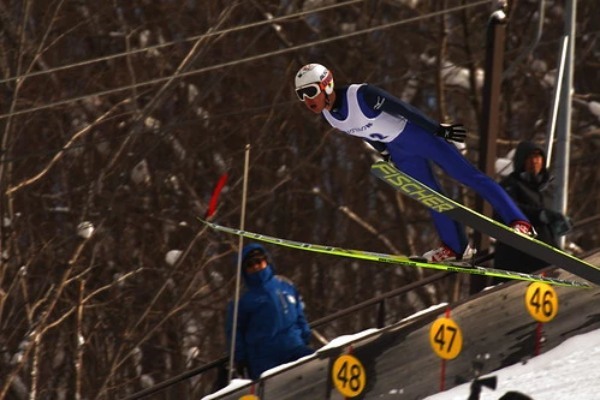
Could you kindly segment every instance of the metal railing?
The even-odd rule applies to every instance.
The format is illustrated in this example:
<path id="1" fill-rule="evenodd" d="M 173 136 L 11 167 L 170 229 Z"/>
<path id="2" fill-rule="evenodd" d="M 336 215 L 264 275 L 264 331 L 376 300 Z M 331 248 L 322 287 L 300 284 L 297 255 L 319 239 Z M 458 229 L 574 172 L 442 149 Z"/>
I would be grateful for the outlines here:
<path id="1" fill-rule="evenodd" d="M 386 300 L 405 294 L 416 289 L 433 283 L 454 275 L 454 272 L 439 272 L 420 280 L 390 291 L 324 317 L 318 319 L 310 323 L 311 328 L 317 328 L 371 306 L 379 305 L 377 320 L 377 327 L 382 328 L 385 323 L 385 304 Z M 161 382 L 147 389 L 145 389 L 125 398 L 124 400 L 136 400 L 159 392 L 171 386 L 211 370 L 216 369 L 224 368 L 229 359 L 229 354 L 223 357 L 198 367 L 189 370 L 181 374 Z"/>

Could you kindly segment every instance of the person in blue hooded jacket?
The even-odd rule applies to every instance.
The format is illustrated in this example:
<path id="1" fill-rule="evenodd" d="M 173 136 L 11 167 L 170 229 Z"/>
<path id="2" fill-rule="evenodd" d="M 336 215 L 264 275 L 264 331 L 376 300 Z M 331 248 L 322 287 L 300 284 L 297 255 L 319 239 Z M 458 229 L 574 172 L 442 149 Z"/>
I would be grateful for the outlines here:
<path id="1" fill-rule="evenodd" d="M 247 370 L 249 378 L 255 380 L 266 370 L 314 353 L 309 346 L 311 331 L 305 317 L 301 295 L 291 281 L 283 276 L 275 275 L 273 266 L 264 247 L 253 242 L 242 249 L 242 273 L 246 288 L 239 297 L 238 313 L 234 360 L 236 370 Z M 228 343 L 231 343 L 234 305 L 232 300 L 228 307 L 227 325 L 226 327 Z"/>

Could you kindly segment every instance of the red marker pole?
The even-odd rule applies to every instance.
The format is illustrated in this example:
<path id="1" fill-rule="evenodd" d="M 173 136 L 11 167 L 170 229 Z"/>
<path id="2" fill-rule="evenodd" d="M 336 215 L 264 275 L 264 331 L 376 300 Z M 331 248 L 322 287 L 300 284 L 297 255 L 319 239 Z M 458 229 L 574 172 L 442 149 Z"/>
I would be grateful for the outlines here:
<path id="1" fill-rule="evenodd" d="M 440 391 L 444 391 L 445 389 L 446 368 L 446 361 L 443 357 L 441 360 L 440 386 Z M 445 315 L 446 318 L 450 318 L 450 308 L 449 306 L 446 310 Z"/>
<path id="2" fill-rule="evenodd" d="M 226 183 L 228 178 L 228 173 L 223 173 L 225 174 L 221 175 L 213 191 L 208 207 L 205 217 L 206 220 L 209 220 L 213 216 L 216 211 L 218 205 L 218 201 L 220 194 Z"/>

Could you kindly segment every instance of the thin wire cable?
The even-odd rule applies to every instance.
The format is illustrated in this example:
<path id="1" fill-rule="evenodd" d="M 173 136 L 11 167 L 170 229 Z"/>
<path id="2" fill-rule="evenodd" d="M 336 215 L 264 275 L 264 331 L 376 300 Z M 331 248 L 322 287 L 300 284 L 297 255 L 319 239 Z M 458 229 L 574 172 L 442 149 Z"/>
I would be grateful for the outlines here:
<path id="1" fill-rule="evenodd" d="M 180 73 L 177 77 L 182 78 L 237 65 L 288 53 L 307 48 L 331 43 L 336 41 L 387 29 L 444 15 L 492 2 L 494 0 L 481 0 L 471 4 L 458 6 L 443 10 L 382 25 L 324 39 L 252 56 Z M 66 99 L 34 107 L 27 108 L 7 113 L 0 114 L 0 119 L 4 119 L 10 117 L 29 113 L 76 102 L 92 97 L 100 97 L 125 91 L 144 87 L 165 82 L 172 79 L 174 75 L 170 75 L 166 77 L 157 78 L 137 83 Z"/>
<path id="2" fill-rule="evenodd" d="M 224 112 L 206 117 L 198 118 L 192 118 L 184 120 L 179 120 L 168 128 L 169 133 L 175 128 L 190 124 L 198 123 L 200 121 L 204 121 L 230 117 L 249 113 L 252 114 L 274 108 L 288 107 L 298 102 L 296 100 L 278 102 L 276 105 L 269 105 L 245 108 L 240 110 Z M 62 147 L 26 153 L 16 157 L 7 158 L 0 160 L 0 164 L 18 161 L 34 157 L 41 157 L 54 154 L 58 151 L 64 150 L 68 151 L 95 145 L 101 143 L 119 139 L 126 136 L 145 133 L 141 131 L 139 132 L 125 132 L 121 134 L 95 140 L 72 146 L 66 150 Z M 105 122 L 115 118 L 121 117 L 131 112 L 125 112 L 106 119 Z M 539 43 L 542 45 L 558 43 L 558 39 Z M 418 74 L 427 74 L 428 70 L 420 70 Z M 584 35 L 597 34 L 599 31 L 588 33 Z M 392 82 L 397 80 L 393 78 L 386 82 Z M 585 33 L 579 33 L 580 37 Z M 372 82 L 378 84 L 381 82 Z"/>
<path id="3" fill-rule="evenodd" d="M 228 377 L 228 382 L 232 381 L 235 368 L 235 350 L 236 346 L 239 306 L 241 281 L 242 277 L 242 258 L 244 237 L 241 234 L 238 239 L 238 251 L 237 266 L 236 281 L 234 297 L 234 305 L 231 338 Z M 245 216 L 247 201 L 247 194 L 249 170 L 250 144 L 246 144 L 245 151 L 243 188 L 242 193 L 242 200 L 240 222 L 240 229 L 245 230 Z"/>
<path id="4" fill-rule="evenodd" d="M 552 161 L 552 154 L 557 122 L 560 102 L 560 98 L 562 87 L 562 83 L 564 76 L 568 45 L 570 40 L 572 40 L 568 35 L 564 35 L 560 53 L 560 59 L 556 77 L 552 99 L 552 103 L 546 135 L 546 146 L 545 150 L 546 160 L 546 168 L 549 169 Z"/>
<path id="5" fill-rule="evenodd" d="M 275 23 L 316 13 L 354 4 L 355 3 L 363 2 L 366 0 L 350 0 L 345 2 L 321 7 L 314 9 L 259 21 L 230 28 L 189 37 L 181 40 L 172 41 L 114 54 L 73 63 L 40 71 L 31 72 L 16 76 L 0 79 L 0 83 L 4 83 L 27 78 L 54 73 L 66 70 L 96 63 L 106 61 L 159 49 L 179 44 L 196 41 L 214 36 L 222 35 L 247 29 Z"/>

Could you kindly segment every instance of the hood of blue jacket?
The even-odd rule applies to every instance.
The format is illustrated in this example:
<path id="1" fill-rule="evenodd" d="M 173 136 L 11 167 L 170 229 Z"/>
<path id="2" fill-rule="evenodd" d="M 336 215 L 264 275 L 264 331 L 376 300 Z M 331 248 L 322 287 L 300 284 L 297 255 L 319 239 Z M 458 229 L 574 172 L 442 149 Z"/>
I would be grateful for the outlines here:
<path id="1" fill-rule="evenodd" d="M 249 288 L 262 286 L 270 280 L 275 275 L 273 266 L 271 264 L 269 255 L 265 248 L 261 244 L 255 243 L 251 243 L 242 248 L 242 263 L 250 253 L 256 250 L 260 250 L 267 258 L 268 264 L 266 268 L 260 271 L 248 275 L 242 267 L 242 275 L 246 284 Z"/>

